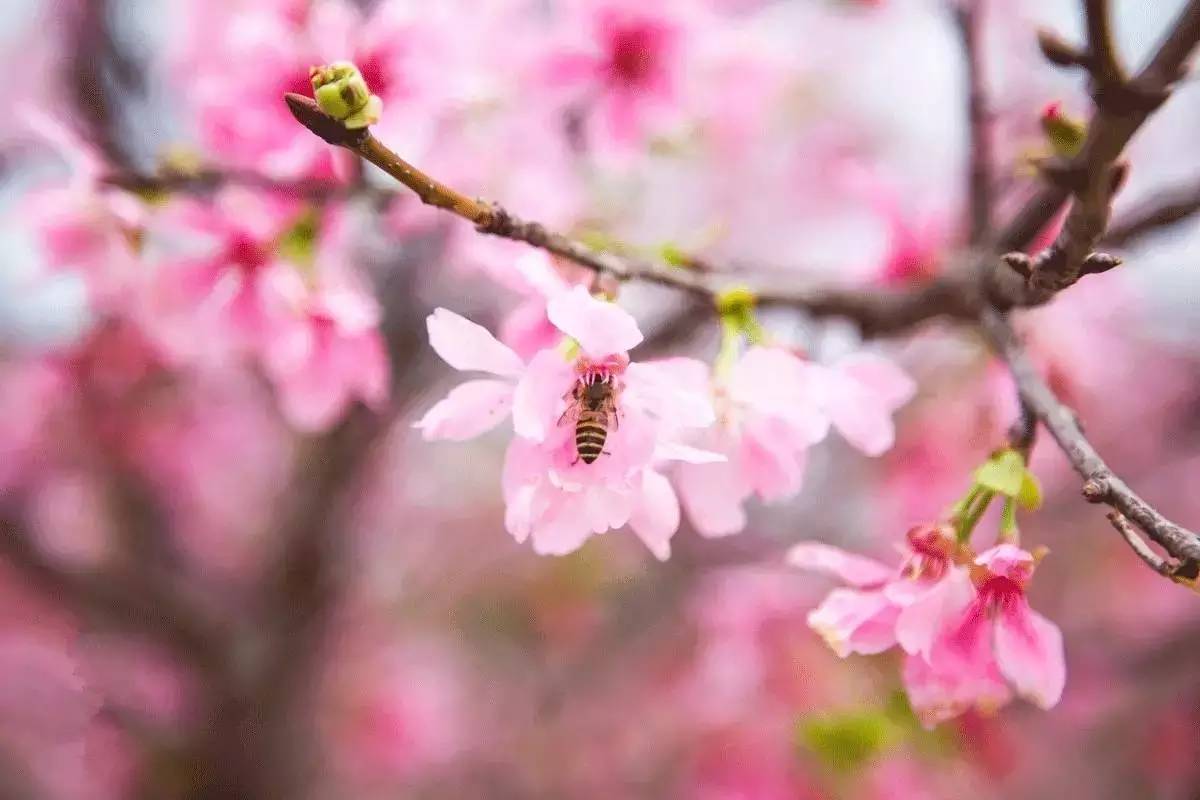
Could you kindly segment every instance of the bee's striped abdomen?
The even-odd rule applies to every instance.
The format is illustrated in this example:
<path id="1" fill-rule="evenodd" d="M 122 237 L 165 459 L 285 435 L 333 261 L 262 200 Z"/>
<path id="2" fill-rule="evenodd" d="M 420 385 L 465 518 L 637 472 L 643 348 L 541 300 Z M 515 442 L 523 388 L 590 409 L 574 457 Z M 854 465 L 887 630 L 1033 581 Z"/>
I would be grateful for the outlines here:
<path id="1" fill-rule="evenodd" d="M 604 412 L 584 411 L 580 415 L 575 428 L 575 445 L 578 456 L 586 464 L 591 464 L 601 455 L 607 435 L 607 416 Z"/>

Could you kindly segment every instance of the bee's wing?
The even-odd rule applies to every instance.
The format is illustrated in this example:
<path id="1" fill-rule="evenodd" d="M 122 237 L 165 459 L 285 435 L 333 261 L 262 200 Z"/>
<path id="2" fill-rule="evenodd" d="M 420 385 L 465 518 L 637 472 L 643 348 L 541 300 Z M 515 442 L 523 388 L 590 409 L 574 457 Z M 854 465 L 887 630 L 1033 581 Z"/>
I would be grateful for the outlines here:
<path id="1" fill-rule="evenodd" d="M 558 420 L 557 424 L 560 425 L 569 422 L 573 424 L 578 421 L 580 410 L 580 405 L 578 401 L 574 400 L 570 400 L 566 408 Z"/>

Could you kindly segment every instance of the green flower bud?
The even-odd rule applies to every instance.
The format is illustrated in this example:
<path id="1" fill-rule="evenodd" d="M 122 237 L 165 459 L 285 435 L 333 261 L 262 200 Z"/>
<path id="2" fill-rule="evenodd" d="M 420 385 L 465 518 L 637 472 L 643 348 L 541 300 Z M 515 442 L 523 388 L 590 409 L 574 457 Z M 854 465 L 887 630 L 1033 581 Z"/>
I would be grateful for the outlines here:
<path id="1" fill-rule="evenodd" d="M 382 102 L 380 98 L 372 94 L 357 67 L 350 62 L 336 62 L 329 65 L 311 68 L 310 75 L 315 98 L 322 111 L 339 120 L 349 129 L 364 128 L 378 121 L 382 111 Z"/>

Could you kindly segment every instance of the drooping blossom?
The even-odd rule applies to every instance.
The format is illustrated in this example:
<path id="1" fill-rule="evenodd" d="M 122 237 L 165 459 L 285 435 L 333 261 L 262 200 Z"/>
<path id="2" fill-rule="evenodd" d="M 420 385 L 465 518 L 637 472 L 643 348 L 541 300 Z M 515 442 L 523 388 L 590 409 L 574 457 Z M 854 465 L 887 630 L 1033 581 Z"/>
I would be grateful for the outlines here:
<path id="1" fill-rule="evenodd" d="M 898 567 L 890 567 L 878 561 L 817 542 L 802 542 L 789 551 L 787 558 L 791 566 L 832 575 L 854 588 L 836 588 L 808 616 L 808 623 L 840 657 L 845 657 L 852 653 L 873 654 L 885 651 L 897 643 L 898 629 L 908 630 L 919 626 L 924 617 L 914 617 L 908 608 L 930 595 L 937 599 L 939 590 L 948 579 L 956 580 L 966 573 L 952 561 L 956 546 L 952 530 L 944 526 L 917 526 L 907 532 L 902 561 Z M 925 608 L 918 605 L 916 614 Z"/>
<path id="2" fill-rule="evenodd" d="M 835 575 L 855 588 L 835 589 L 809 616 L 809 623 L 839 656 L 880 653 L 898 644 L 907 654 L 903 677 L 912 706 L 924 723 L 931 725 L 949 719 L 971 708 L 996 709 L 1011 700 L 1013 690 L 1045 709 L 1057 704 L 1066 679 L 1061 636 L 1057 626 L 1030 608 L 1024 593 L 1035 563 L 1033 555 L 1011 544 L 996 545 L 970 562 L 967 549 L 955 543 L 952 530 L 942 527 L 918 527 L 909 531 L 906 558 L 897 572 L 876 561 L 817 543 L 800 543 L 789 554 L 790 564 Z"/>
<path id="3" fill-rule="evenodd" d="M 916 711 L 928 725 L 950 718 L 971 707 L 992 708 L 1007 702 L 1013 691 L 1045 710 L 1055 706 L 1061 697 L 1066 675 L 1062 636 L 1058 626 L 1030 607 L 1025 591 L 1037 562 L 1032 554 L 1012 544 L 1001 544 L 982 553 L 975 561 L 970 580 L 951 583 L 936 606 L 925 605 L 918 613 L 926 624 L 910 635 L 901 635 L 900 644 L 911 654 L 905 669 L 905 682 Z"/>
<path id="4" fill-rule="evenodd" d="M 703 535 L 720 536 L 738 532 L 747 524 L 743 504 L 753 494 L 768 502 L 791 498 L 801 489 L 808 448 L 825 438 L 831 424 L 855 447 L 870 455 L 880 455 L 895 441 L 891 414 L 913 395 L 913 381 L 892 363 L 874 355 L 858 354 L 828 366 L 807 361 L 781 348 L 756 346 L 747 350 L 725 376 L 717 376 L 714 390 L 720 423 L 706 434 L 705 447 L 726 454 L 727 462 L 680 465 L 676 479 L 691 521 Z"/>
<path id="5" fill-rule="evenodd" d="M 571 346 L 541 350 L 527 363 L 483 328 L 442 308 L 428 318 L 431 344 L 443 359 L 460 370 L 488 372 L 497 378 L 467 381 L 456 388 L 416 423 L 427 439 L 466 440 L 493 428 L 511 415 L 517 436 L 509 446 L 503 478 L 507 529 L 520 543 L 530 538 L 537 553 L 566 554 L 580 547 L 590 535 L 629 525 L 660 560 L 669 557 L 669 541 L 679 524 L 679 505 L 673 488 L 655 466 L 664 461 L 712 461 L 722 456 L 680 444 L 680 429 L 708 426 L 715 417 L 707 396 L 686 389 L 678 374 L 704 368 L 688 358 L 658 363 L 631 363 L 626 352 L 643 340 L 635 320 L 624 310 L 593 297 L 580 285 L 550 300 L 547 315 Z M 609 423 L 603 454 L 593 463 L 584 462 L 576 451 L 574 424 L 569 424 L 571 396 L 579 384 L 603 383 L 612 387 L 616 411 Z"/>

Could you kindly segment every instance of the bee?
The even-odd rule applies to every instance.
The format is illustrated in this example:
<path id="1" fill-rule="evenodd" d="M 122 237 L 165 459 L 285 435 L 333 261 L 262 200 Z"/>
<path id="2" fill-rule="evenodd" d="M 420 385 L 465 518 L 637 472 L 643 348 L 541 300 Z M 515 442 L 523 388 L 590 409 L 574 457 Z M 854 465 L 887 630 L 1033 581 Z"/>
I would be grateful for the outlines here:
<path id="1" fill-rule="evenodd" d="M 570 419 L 574 421 L 576 459 L 572 464 L 582 461 L 586 464 L 594 463 L 604 451 L 609 429 L 616 430 L 619 426 L 619 416 L 616 403 L 619 390 L 611 377 L 590 375 L 578 381 L 564 397 L 571 402 L 559 420 L 559 425 Z"/>

